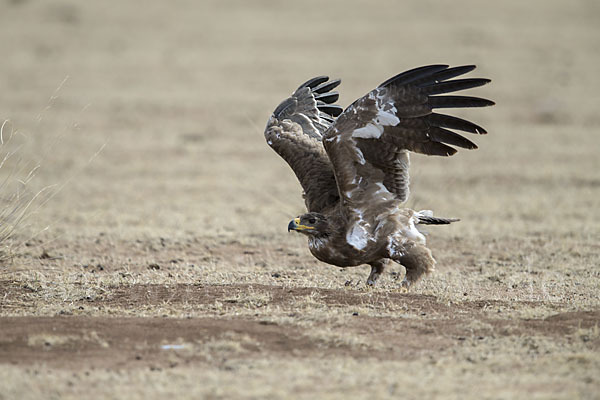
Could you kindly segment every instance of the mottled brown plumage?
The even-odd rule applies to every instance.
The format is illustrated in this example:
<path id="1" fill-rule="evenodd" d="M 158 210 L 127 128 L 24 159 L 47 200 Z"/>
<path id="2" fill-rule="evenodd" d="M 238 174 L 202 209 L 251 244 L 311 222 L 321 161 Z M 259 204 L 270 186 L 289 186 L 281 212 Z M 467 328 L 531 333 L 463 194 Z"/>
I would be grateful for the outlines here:
<path id="1" fill-rule="evenodd" d="M 291 221 L 287 228 L 308 235 L 310 252 L 321 261 L 342 267 L 370 264 L 372 269 L 367 284 L 374 284 L 390 259 L 407 268 L 403 286 L 407 287 L 434 269 L 435 261 L 425 243 L 425 238 L 415 227 L 420 224 L 447 224 L 456 220 L 433 217 L 431 211 L 415 211 L 401 206 L 409 197 L 409 151 L 428 155 L 449 156 L 457 152 L 454 146 L 470 149 L 478 148 L 475 144 L 455 131 L 485 134 L 486 130 L 471 122 L 432 111 L 439 108 L 478 107 L 493 105 L 492 101 L 468 96 L 439 95 L 484 85 L 488 79 L 451 79 L 472 71 L 476 66 L 450 67 L 446 65 L 431 65 L 407 71 L 389 79 L 342 111 L 341 107 L 333 104 L 340 95 L 331 91 L 341 83 L 324 76 L 309 80 L 278 106 L 269 120 L 265 132 L 266 141 L 291 167 L 302 185 L 306 206 L 309 212 Z"/>

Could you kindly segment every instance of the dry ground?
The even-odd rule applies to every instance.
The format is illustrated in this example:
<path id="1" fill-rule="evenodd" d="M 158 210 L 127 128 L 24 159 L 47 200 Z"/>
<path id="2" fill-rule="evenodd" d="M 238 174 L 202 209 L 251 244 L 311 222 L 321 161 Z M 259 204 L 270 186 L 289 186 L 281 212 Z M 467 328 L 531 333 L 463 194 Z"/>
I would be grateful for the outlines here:
<path id="1" fill-rule="evenodd" d="M 13 243 L 20 244 L 12 261 L 0 266 L 0 399 L 125 398 L 129 399 L 198 398 L 600 398 L 600 160 L 599 5 L 598 1 L 456 2 L 247 2 L 241 1 L 105 2 L 0 0 L 0 119 L 10 119 L 18 135 L 2 151 L 17 150 L 21 165 L 12 158 L 0 168 L 2 177 L 41 165 L 28 187 L 32 194 L 46 187 L 54 196 L 40 208 L 37 201 Z M 302 238 L 284 231 L 289 220 L 303 210 L 299 186 L 290 170 L 265 144 L 261 132 L 272 109 L 303 80 L 321 73 L 343 78 L 340 103 L 346 105 L 394 73 L 419 65 L 440 62 L 454 64 L 477 63 L 477 74 L 495 81 L 476 93 L 497 100 L 496 108 L 461 112 L 489 129 L 489 136 L 475 138 L 481 149 L 461 152 L 451 159 L 414 157 L 411 206 L 436 210 L 439 215 L 462 218 L 461 223 L 430 230 L 429 242 L 438 260 L 438 271 L 408 294 L 398 292 L 401 266 L 391 269 L 374 290 L 365 289 L 367 267 L 344 270 L 321 264 L 311 257 Z"/>

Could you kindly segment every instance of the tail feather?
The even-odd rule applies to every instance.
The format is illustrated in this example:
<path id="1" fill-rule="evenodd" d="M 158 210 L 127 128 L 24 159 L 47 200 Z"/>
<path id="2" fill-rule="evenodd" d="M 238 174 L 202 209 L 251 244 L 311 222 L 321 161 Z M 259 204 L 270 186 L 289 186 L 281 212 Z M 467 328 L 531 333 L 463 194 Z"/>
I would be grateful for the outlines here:
<path id="1" fill-rule="evenodd" d="M 432 211 L 428 210 L 423 210 L 416 213 L 418 220 L 417 224 L 436 225 L 441 225 L 448 224 L 459 221 L 459 219 L 453 218 L 444 218 L 434 217 Z"/>

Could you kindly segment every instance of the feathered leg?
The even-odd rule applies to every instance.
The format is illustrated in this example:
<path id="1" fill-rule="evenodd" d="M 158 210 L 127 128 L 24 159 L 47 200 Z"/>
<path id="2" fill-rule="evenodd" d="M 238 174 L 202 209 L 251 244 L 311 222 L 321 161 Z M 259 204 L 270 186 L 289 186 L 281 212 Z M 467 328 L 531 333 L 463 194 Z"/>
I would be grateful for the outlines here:
<path id="1" fill-rule="evenodd" d="M 376 282 L 379 277 L 383 272 L 385 268 L 385 260 L 381 259 L 371 263 L 368 265 L 371 265 L 371 272 L 367 280 L 367 285 L 372 286 L 374 286 Z"/>
<path id="2" fill-rule="evenodd" d="M 402 283 L 402 287 L 407 289 L 421 279 L 423 275 L 434 271 L 436 262 L 428 248 L 420 244 L 412 243 L 408 246 L 402 246 L 402 251 L 394 251 L 391 258 L 404 266 L 406 270 L 406 275 Z"/>

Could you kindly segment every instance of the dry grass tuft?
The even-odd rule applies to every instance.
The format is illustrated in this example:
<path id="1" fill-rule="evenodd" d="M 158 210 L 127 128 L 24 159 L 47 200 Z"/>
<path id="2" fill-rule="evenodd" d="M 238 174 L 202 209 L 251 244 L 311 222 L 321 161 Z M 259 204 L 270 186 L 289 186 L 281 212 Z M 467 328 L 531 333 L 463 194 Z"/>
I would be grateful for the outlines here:
<path id="1" fill-rule="evenodd" d="M 26 138 L 15 131 L 10 120 L 5 120 L 0 127 L 0 215 L 0 263 L 5 263 L 13 258 L 25 241 L 18 237 L 20 233 L 28 232 L 27 223 L 28 218 L 35 214 L 42 205 L 52 197 L 53 191 L 53 186 L 47 186 L 37 191 L 31 188 L 31 184 L 40 168 L 40 164 L 26 162 L 21 155 L 22 149 L 26 143 L 19 143 L 19 139 Z"/>

